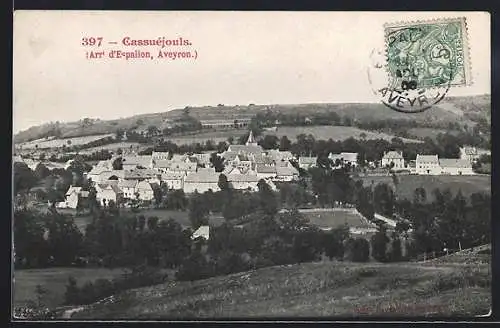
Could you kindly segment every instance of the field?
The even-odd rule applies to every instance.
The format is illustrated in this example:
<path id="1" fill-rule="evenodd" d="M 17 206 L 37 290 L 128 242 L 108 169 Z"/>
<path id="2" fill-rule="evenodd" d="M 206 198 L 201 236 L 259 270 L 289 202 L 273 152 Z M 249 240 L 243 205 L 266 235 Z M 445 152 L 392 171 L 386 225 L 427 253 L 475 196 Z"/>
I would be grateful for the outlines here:
<path id="1" fill-rule="evenodd" d="M 426 191 L 428 201 L 433 201 L 432 191 L 437 188 L 443 190 L 449 187 L 454 196 L 460 188 L 463 195 L 468 198 L 472 193 L 481 192 L 491 193 L 491 176 L 487 175 L 461 176 L 435 176 L 413 175 L 400 175 L 397 189 L 394 185 L 391 176 L 365 177 L 357 178 L 362 180 L 365 186 L 369 186 L 373 180 L 375 185 L 379 183 L 386 183 L 390 185 L 400 198 L 413 199 L 414 190 L 419 187 L 423 187 Z"/>
<path id="2" fill-rule="evenodd" d="M 309 220 L 309 222 L 313 225 L 317 226 L 321 228 L 333 228 L 341 226 L 346 223 L 349 227 L 368 228 L 377 227 L 368 221 L 360 214 L 355 210 L 331 209 L 316 209 L 306 210 L 302 210 L 298 210 Z"/>
<path id="3" fill-rule="evenodd" d="M 54 148 L 59 148 L 64 145 L 68 146 L 69 145 L 73 146 L 78 145 L 84 145 L 88 143 L 109 137 L 115 136 L 112 134 L 100 134 L 102 135 L 97 135 L 77 137 L 70 138 L 64 139 L 40 139 L 16 145 L 17 146 L 22 146 L 23 149 L 32 149 L 39 148 L 37 149 Z"/>
<path id="4" fill-rule="evenodd" d="M 267 131 L 263 134 L 273 134 L 279 137 L 286 136 L 291 140 L 294 141 L 297 135 L 304 134 L 308 135 L 311 134 L 317 139 L 327 140 L 331 138 L 333 140 L 344 140 L 351 137 L 357 139 L 361 139 L 362 132 L 366 135 L 365 139 L 383 139 L 389 141 L 396 136 L 383 133 L 379 133 L 360 129 L 354 127 L 338 126 L 309 126 L 307 127 L 278 127 L 277 131 Z M 406 142 L 420 143 L 420 140 L 400 138 Z"/>
<path id="5" fill-rule="evenodd" d="M 94 147 L 82 150 L 79 151 L 80 154 L 90 154 L 94 152 L 103 150 L 114 151 L 118 150 L 118 148 L 120 148 L 125 151 L 128 150 L 132 149 L 135 151 L 140 151 L 148 147 L 145 145 L 133 142 L 117 142 L 119 143 L 115 143 L 96 147 Z"/>
<path id="6" fill-rule="evenodd" d="M 171 138 L 167 138 L 167 140 L 177 144 L 178 145 L 187 145 L 195 143 L 202 143 L 210 140 L 214 143 L 217 144 L 222 141 L 227 141 L 228 137 L 232 137 L 237 140 L 240 136 L 245 135 L 248 131 L 245 129 L 233 129 L 229 130 L 223 130 L 217 131 L 203 132 L 191 135 L 173 137 Z"/>
<path id="7" fill-rule="evenodd" d="M 53 307 L 60 306 L 64 299 L 65 286 L 68 282 L 68 277 L 73 276 L 78 282 L 79 286 L 88 281 L 93 281 L 100 278 L 109 279 L 120 276 L 124 271 L 121 269 L 87 268 L 51 268 L 49 269 L 37 269 L 17 270 L 14 272 L 13 295 L 14 306 L 21 306 L 26 304 L 30 301 L 36 301 L 36 287 L 39 283 L 48 291 L 41 300 L 43 304 L 49 307 Z"/>
<path id="8" fill-rule="evenodd" d="M 435 140 L 437 138 L 438 134 L 443 133 L 456 134 L 457 132 L 453 130 L 438 129 L 430 128 L 412 128 L 407 131 L 409 135 L 419 139 L 424 139 L 425 137 L 429 137 Z"/>
<path id="9" fill-rule="evenodd" d="M 414 316 L 447 317 L 454 316 L 469 317 L 488 313 L 491 306 L 491 279 L 489 264 L 463 264 L 450 261 L 446 263 L 434 264 L 414 262 L 410 263 L 371 263 L 323 262 L 278 266 L 191 282 L 171 282 L 154 286 L 126 291 L 115 296 L 107 302 L 84 307 L 82 311 L 73 314 L 72 319 L 80 320 L 91 319 L 111 320 L 144 319 L 178 319 L 221 318 L 236 319 L 243 318 L 328 317 L 345 318 L 373 316 L 410 317 Z"/>

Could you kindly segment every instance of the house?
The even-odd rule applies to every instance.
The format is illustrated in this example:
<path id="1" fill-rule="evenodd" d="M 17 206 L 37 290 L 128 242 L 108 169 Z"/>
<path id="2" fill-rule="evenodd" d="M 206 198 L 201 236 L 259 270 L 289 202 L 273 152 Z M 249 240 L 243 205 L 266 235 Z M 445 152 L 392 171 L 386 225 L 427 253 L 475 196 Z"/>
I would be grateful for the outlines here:
<path id="1" fill-rule="evenodd" d="M 200 165 L 209 165 L 210 163 L 210 159 L 211 153 L 194 153 L 196 154 L 192 154 L 191 157 L 196 159 L 196 162 Z"/>
<path id="2" fill-rule="evenodd" d="M 401 170 L 405 168 L 404 160 L 402 151 L 390 151 L 388 152 L 384 152 L 384 154 L 381 161 L 382 167 L 391 167 L 392 165 L 392 169 L 397 170 Z"/>
<path id="3" fill-rule="evenodd" d="M 147 201 L 151 201 L 154 197 L 154 192 L 152 187 L 150 183 L 146 181 L 141 181 L 139 182 L 138 182 L 135 188 L 135 192 L 139 195 L 139 199 Z"/>
<path id="4" fill-rule="evenodd" d="M 202 225 L 195 231 L 193 233 L 191 237 L 193 240 L 198 238 L 202 238 L 206 240 L 209 240 L 210 234 L 210 227 L 207 225 Z"/>
<path id="5" fill-rule="evenodd" d="M 189 162 L 172 162 L 169 167 L 168 167 L 166 172 L 175 172 L 187 174 L 192 173 L 197 171 L 197 163 Z"/>
<path id="6" fill-rule="evenodd" d="M 439 159 L 439 165 L 441 168 L 441 174 L 454 175 L 474 175 L 471 162 L 467 159 L 448 159 L 442 158 L 444 159 Z"/>
<path id="7" fill-rule="evenodd" d="M 258 186 L 257 186 L 260 179 L 256 174 L 231 174 L 227 176 L 228 182 L 233 189 L 240 190 L 258 191 Z"/>
<path id="8" fill-rule="evenodd" d="M 417 154 L 416 159 L 416 174 L 438 175 L 441 173 L 441 169 L 439 165 L 438 155 L 423 155 Z"/>
<path id="9" fill-rule="evenodd" d="M 261 164 L 257 164 L 255 168 L 255 172 L 256 172 L 259 179 L 272 179 L 276 177 L 277 175 L 277 170 L 276 166 L 270 166 Z"/>
<path id="10" fill-rule="evenodd" d="M 190 163 L 191 161 L 188 155 L 184 154 L 173 154 L 171 161 L 177 163 Z"/>
<path id="11" fill-rule="evenodd" d="M 152 168 L 152 157 L 147 155 L 140 155 L 136 156 L 126 156 L 122 157 L 123 169 L 124 170 L 132 170 L 138 168 Z"/>
<path id="12" fill-rule="evenodd" d="M 65 195 L 65 200 L 64 202 L 60 202 L 56 204 L 56 207 L 61 208 L 69 208 L 76 209 L 83 198 L 88 198 L 89 192 L 87 191 L 82 191 L 82 187 L 78 187 L 70 186 L 67 191 Z"/>
<path id="13" fill-rule="evenodd" d="M 104 183 L 108 181 L 106 180 L 116 180 L 123 179 L 125 176 L 125 171 L 121 170 L 113 170 L 109 171 L 103 171 L 99 176 L 99 182 Z"/>
<path id="14" fill-rule="evenodd" d="M 299 178 L 299 173 L 297 169 L 295 167 L 291 166 L 277 166 L 276 169 L 276 175 L 275 180 L 278 181 L 290 182 L 295 180 Z"/>
<path id="15" fill-rule="evenodd" d="M 113 171 L 107 168 L 108 167 L 100 166 L 94 166 L 86 175 L 87 179 L 91 179 L 93 183 L 100 183 L 101 181 L 101 174 L 106 173 L 104 172 L 109 172 Z"/>
<path id="16" fill-rule="evenodd" d="M 135 189 L 138 182 L 137 180 L 120 180 L 117 185 L 122 191 L 123 193 L 123 197 L 126 199 L 135 199 L 136 197 L 135 195 L 136 189 Z"/>
<path id="17" fill-rule="evenodd" d="M 153 159 L 152 165 L 153 169 L 155 169 L 159 172 L 164 173 L 162 172 L 167 172 L 169 168 L 172 164 L 173 163 L 171 160 L 159 159 L 155 159 L 154 161 Z"/>
<path id="18" fill-rule="evenodd" d="M 160 173 L 153 169 L 133 169 L 135 170 L 128 171 L 124 171 L 124 175 L 123 179 L 130 180 L 137 180 L 142 181 L 144 180 L 151 183 L 160 183 L 161 181 L 161 173 Z"/>
<path id="19" fill-rule="evenodd" d="M 123 191 L 118 187 L 117 183 L 107 183 L 103 184 L 101 183 L 96 185 L 96 192 L 97 190 L 96 199 L 103 205 L 109 205 L 109 202 L 112 201 L 116 204 L 120 204 L 123 198 Z"/>
<path id="20" fill-rule="evenodd" d="M 460 159 L 468 160 L 471 163 L 478 160 L 482 155 L 490 155 L 491 157 L 491 151 L 483 149 L 479 149 L 475 147 L 467 146 L 465 146 L 460 148 Z"/>
<path id="21" fill-rule="evenodd" d="M 170 155 L 170 153 L 168 152 L 157 152 L 153 151 L 151 157 L 151 158 L 153 161 L 162 160 L 168 160 Z"/>
<path id="22" fill-rule="evenodd" d="M 273 149 L 268 151 L 267 155 L 273 159 L 275 163 L 276 162 L 280 162 L 281 161 L 288 162 L 291 160 L 296 159 L 290 151 L 282 151 Z"/>
<path id="23" fill-rule="evenodd" d="M 310 168 L 318 166 L 317 165 L 317 157 L 312 157 L 300 156 L 298 162 L 300 168 L 306 170 Z"/>
<path id="24" fill-rule="evenodd" d="M 351 167 L 355 167 L 359 164 L 357 162 L 358 154 L 359 153 L 342 152 L 338 154 L 336 154 L 330 153 L 328 157 L 333 163 L 335 167 L 338 159 L 339 160 L 341 164 L 342 165 L 340 166 L 349 164 Z"/>
<path id="25" fill-rule="evenodd" d="M 188 174 L 184 179 L 184 184 L 183 188 L 185 193 L 192 193 L 196 191 L 200 193 L 203 193 L 209 190 L 211 190 L 215 192 L 220 190 L 218 184 L 220 173 L 202 172 L 194 172 Z"/>
<path id="26" fill-rule="evenodd" d="M 161 180 L 166 184 L 168 189 L 179 190 L 179 189 L 183 189 L 184 179 L 186 175 L 184 173 L 174 172 L 166 172 L 161 174 Z"/>
<path id="27" fill-rule="evenodd" d="M 235 166 L 227 166 L 222 173 L 223 174 L 227 176 L 235 174 L 245 174 L 248 170 L 245 171 L 245 170 L 239 167 Z"/>

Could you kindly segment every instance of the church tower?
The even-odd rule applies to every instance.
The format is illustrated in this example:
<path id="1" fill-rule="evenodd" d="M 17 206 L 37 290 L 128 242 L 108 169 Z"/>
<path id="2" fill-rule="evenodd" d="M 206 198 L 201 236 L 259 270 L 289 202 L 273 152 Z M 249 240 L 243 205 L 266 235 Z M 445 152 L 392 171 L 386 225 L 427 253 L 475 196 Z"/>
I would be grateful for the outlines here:
<path id="1" fill-rule="evenodd" d="M 252 130 L 251 129 L 247 140 L 245 145 L 249 146 L 253 146 L 257 145 L 257 143 L 254 138 Z"/>

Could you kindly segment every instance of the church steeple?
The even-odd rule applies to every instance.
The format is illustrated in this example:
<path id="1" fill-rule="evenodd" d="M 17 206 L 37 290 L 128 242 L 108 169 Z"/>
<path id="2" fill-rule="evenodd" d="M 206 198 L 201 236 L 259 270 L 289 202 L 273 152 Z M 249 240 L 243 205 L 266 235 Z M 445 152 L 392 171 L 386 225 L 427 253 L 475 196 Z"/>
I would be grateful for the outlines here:
<path id="1" fill-rule="evenodd" d="M 252 130 L 251 129 L 247 140 L 246 143 L 247 146 L 252 145 L 257 145 L 257 143 L 254 138 Z"/>

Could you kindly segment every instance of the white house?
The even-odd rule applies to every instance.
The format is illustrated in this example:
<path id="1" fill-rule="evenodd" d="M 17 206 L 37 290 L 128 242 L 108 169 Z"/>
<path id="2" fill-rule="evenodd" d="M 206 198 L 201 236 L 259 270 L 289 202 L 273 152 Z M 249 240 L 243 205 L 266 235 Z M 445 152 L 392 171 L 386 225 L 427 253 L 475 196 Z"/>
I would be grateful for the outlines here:
<path id="1" fill-rule="evenodd" d="M 122 201 L 123 197 L 123 193 L 119 187 L 115 184 L 110 183 L 108 184 L 97 184 L 96 187 L 97 195 L 96 193 L 96 198 L 100 203 L 104 205 L 104 204 L 108 205 L 111 200 L 117 204 L 118 204 Z"/>
<path id="2" fill-rule="evenodd" d="M 256 172 L 259 179 L 272 179 L 276 177 L 277 175 L 277 170 L 276 166 L 270 166 L 261 164 L 257 164 L 255 168 L 255 172 Z"/>
<path id="3" fill-rule="evenodd" d="M 277 166 L 276 168 L 276 172 L 277 174 L 275 178 L 276 181 L 281 181 L 290 182 L 295 180 L 299 178 L 299 173 L 297 169 L 295 167 L 291 166 Z"/>
<path id="4" fill-rule="evenodd" d="M 123 197 L 126 199 L 134 199 L 136 198 L 135 193 L 135 188 L 138 182 L 137 180 L 120 180 L 117 185 L 122 191 L 123 193 Z"/>
<path id="5" fill-rule="evenodd" d="M 395 170 L 401 170 L 405 168 L 405 165 L 402 151 L 391 151 L 387 152 L 384 152 L 381 163 L 382 167 L 383 167 L 394 165 L 391 167 Z"/>
<path id="6" fill-rule="evenodd" d="M 202 225 L 195 231 L 193 233 L 191 237 L 193 240 L 198 238 L 202 238 L 206 240 L 208 240 L 210 236 L 210 227 L 207 225 Z"/>
<path id="7" fill-rule="evenodd" d="M 438 175 L 441 173 L 441 168 L 439 164 L 438 156 L 436 155 L 423 155 L 417 154 L 416 159 L 416 174 Z"/>
<path id="8" fill-rule="evenodd" d="M 300 156 L 298 162 L 300 168 L 306 170 L 310 168 L 318 166 L 317 165 L 317 157 L 312 157 Z"/>
<path id="9" fill-rule="evenodd" d="M 108 167 L 100 166 L 94 166 L 86 175 L 87 179 L 91 179 L 93 183 L 100 183 L 101 181 L 101 174 L 103 174 L 105 172 L 109 172 L 113 171 L 107 168 Z"/>
<path id="10" fill-rule="evenodd" d="M 166 172 L 161 174 L 161 180 L 165 183 L 166 183 L 168 189 L 172 189 L 176 190 L 183 189 L 184 179 L 186 175 L 184 173 L 174 172 Z"/>
<path id="11" fill-rule="evenodd" d="M 474 173 L 472 167 L 472 165 L 470 161 L 466 159 L 448 159 L 442 158 L 444 159 L 439 159 L 439 164 L 441 168 L 441 174 L 456 175 L 473 175 Z"/>
<path id="12" fill-rule="evenodd" d="M 200 193 L 203 193 L 209 190 L 211 190 L 215 192 L 220 190 L 218 184 L 220 173 L 198 172 L 194 172 L 187 175 L 184 180 L 184 184 L 183 188 L 185 193 L 192 193 L 196 191 Z"/>
<path id="13" fill-rule="evenodd" d="M 189 162 L 172 162 L 170 166 L 167 168 L 167 172 L 176 172 L 185 174 L 189 174 L 197 171 L 197 163 Z"/>
<path id="14" fill-rule="evenodd" d="M 171 160 L 159 159 L 155 159 L 154 161 L 153 159 L 152 165 L 153 169 L 155 169 L 159 172 L 163 173 L 168 171 L 169 167 L 172 165 L 172 161 Z"/>
<path id="15" fill-rule="evenodd" d="M 152 187 L 150 183 L 146 181 L 142 181 L 138 182 L 135 188 L 135 192 L 139 194 L 139 199 L 143 200 L 148 201 L 152 200 L 154 197 L 154 192 Z"/>
<path id="16" fill-rule="evenodd" d="M 231 174 L 227 176 L 227 178 L 229 183 L 232 188 L 238 190 L 242 190 L 257 191 L 258 189 L 257 185 L 260 180 L 260 179 L 257 175 L 253 174 Z"/>
<path id="17" fill-rule="evenodd" d="M 136 156 L 126 156 L 122 157 L 123 169 L 124 170 L 132 170 L 138 168 L 152 168 L 152 157 L 147 155 L 140 155 Z"/>
<path id="18" fill-rule="evenodd" d="M 67 191 L 65 195 L 65 200 L 64 202 L 60 202 L 56 204 L 56 207 L 61 208 L 69 208 L 76 209 L 78 205 L 78 204 L 83 198 L 87 198 L 90 192 L 86 191 L 82 191 L 82 187 L 78 187 L 70 186 Z"/>
<path id="19" fill-rule="evenodd" d="M 330 153 L 328 157 L 333 163 L 335 167 L 336 161 L 339 160 L 343 165 L 347 165 L 348 164 L 348 162 L 351 167 L 356 167 L 357 163 L 358 153 L 346 152 L 342 152 L 338 154 L 336 154 Z"/>
<path id="20" fill-rule="evenodd" d="M 468 160 L 471 163 L 477 160 L 483 155 L 490 155 L 491 157 L 491 152 L 490 150 L 475 148 L 477 147 L 465 146 L 460 148 L 460 159 Z"/>
<path id="21" fill-rule="evenodd" d="M 168 160 L 170 155 L 169 152 L 157 152 L 153 151 L 151 157 L 153 161 L 162 160 Z"/>

